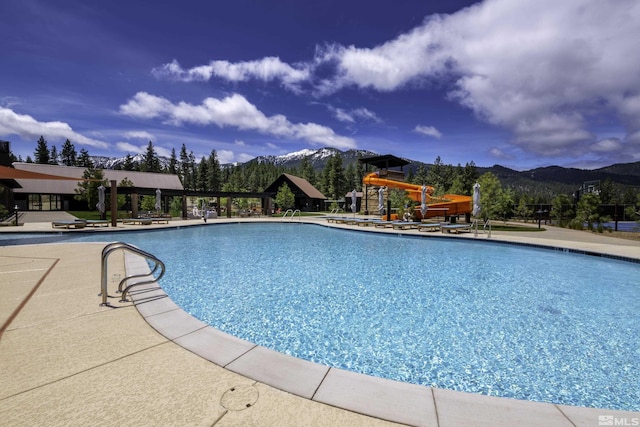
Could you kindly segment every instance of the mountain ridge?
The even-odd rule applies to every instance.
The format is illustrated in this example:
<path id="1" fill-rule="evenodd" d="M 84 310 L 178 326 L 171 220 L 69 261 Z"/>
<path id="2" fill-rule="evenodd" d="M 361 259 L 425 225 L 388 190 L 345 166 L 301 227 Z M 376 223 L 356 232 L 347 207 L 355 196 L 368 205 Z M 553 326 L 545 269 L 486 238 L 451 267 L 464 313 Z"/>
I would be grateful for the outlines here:
<path id="1" fill-rule="evenodd" d="M 640 187 L 640 162 L 619 163 L 592 170 L 586 169 L 568 168 L 560 166 L 546 166 L 523 171 L 518 171 L 498 164 L 488 167 L 475 166 L 480 175 L 486 172 L 490 172 L 497 176 L 501 183 L 514 187 L 524 189 L 532 186 L 537 187 L 546 184 L 562 187 L 564 192 L 572 192 L 585 182 L 610 180 L 617 184 L 632 187 Z M 328 159 L 338 153 L 342 158 L 344 168 L 361 158 L 381 155 L 372 151 L 351 149 L 345 151 L 327 147 L 318 149 L 305 149 L 281 155 L 275 155 L 259 156 L 244 163 L 226 164 L 221 167 L 240 166 L 252 163 L 268 163 L 289 168 L 298 168 L 305 157 L 310 162 L 314 169 L 319 170 L 323 169 Z M 114 169 L 121 167 L 126 157 L 114 158 L 99 156 L 91 156 L 97 168 Z M 405 172 L 414 171 L 422 165 L 428 169 L 434 165 L 405 158 L 410 163 L 405 168 Z M 143 161 L 143 154 L 138 154 L 131 159 L 135 165 Z M 161 166 L 166 167 L 169 163 L 169 158 L 159 157 Z"/>

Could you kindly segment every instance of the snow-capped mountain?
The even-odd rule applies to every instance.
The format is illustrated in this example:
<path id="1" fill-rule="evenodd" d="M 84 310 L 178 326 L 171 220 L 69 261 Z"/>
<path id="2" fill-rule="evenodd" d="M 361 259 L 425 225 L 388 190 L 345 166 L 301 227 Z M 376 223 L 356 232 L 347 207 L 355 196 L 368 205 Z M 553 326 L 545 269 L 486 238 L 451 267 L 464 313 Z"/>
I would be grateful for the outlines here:
<path id="1" fill-rule="evenodd" d="M 315 169 L 319 169 L 323 168 L 329 158 L 337 154 L 341 156 L 345 166 L 355 161 L 360 157 L 375 156 L 379 154 L 366 150 L 352 150 L 343 151 L 333 148 L 322 148 L 317 150 L 307 149 L 276 156 L 259 156 L 248 162 L 269 163 L 280 166 L 293 167 L 297 167 L 306 157 Z"/>

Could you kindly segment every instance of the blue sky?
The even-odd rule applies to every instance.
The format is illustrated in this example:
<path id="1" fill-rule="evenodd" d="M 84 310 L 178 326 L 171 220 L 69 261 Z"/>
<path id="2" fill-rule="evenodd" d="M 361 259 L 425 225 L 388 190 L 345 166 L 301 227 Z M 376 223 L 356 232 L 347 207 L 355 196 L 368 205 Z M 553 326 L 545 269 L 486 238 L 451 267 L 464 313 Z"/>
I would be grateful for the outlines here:
<path id="1" fill-rule="evenodd" d="M 168 155 L 173 146 L 178 153 L 182 143 L 199 158 L 215 150 L 223 163 L 324 147 L 364 149 L 432 163 L 437 156 L 449 164 L 502 165 L 520 170 L 549 165 L 595 168 L 615 163 L 640 161 L 640 56 L 636 45 L 640 37 L 640 3 L 636 0 L 487 0 L 478 2 L 457 0 L 325 0 L 321 2 L 248 0 L 161 2 L 157 1 L 5 0 L 0 3 L 0 139 L 10 140 L 14 154 L 32 155 L 40 135 L 59 149 L 66 139 L 93 155 L 121 156 L 143 152 L 150 139 L 160 155 Z"/>

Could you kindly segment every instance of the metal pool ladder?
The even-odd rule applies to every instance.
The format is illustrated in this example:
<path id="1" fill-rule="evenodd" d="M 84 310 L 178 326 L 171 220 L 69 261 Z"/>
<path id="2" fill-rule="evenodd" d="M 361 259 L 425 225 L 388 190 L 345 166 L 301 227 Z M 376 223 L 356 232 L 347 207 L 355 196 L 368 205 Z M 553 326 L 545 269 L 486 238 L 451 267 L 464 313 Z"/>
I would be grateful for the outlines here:
<path id="1" fill-rule="evenodd" d="M 125 302 L 127 294 L 132 287 L 147 284 L 154 283 L 161 279 L 165 272 L 165 266 L 163 262 L 153 255 L 134 246 L 123 242 L 112 242 L 103 248 L 101 257 L 102 261 L 101 266 L 101 291 L 102 301 L 101 305 L 109 305 L 107 300 L 108 296 L 107 289 L 107 276 L 108 258 L 110 254 L 118 250 L 127 251 L 143 257 L 146 261 L 150 261 L 153 265 L 150 273 L 132 275 L 124 277 L 120 282 L 118 288 L 118 293 L 121 293 L 121 297 L 120 302 Z M 141 281 L 137 281 L 123 288 L 127 281 L 133 279 L 145 279 Z M 154 275 L 159 271 L 157 277 Z"/>
<path id="2" fill-rule="evenodd" d="M 290 209 L 288 209 L 284 214 L 281 220 L 281 222 L 285 220 L 288 214 L 291 213 L 291 217 L 290 221 L 292 221 L 293 220 L 295 215 L 298 214 L 299 221 L 301 218 L 301 211 L 298 209 L 294 210 Z"/>

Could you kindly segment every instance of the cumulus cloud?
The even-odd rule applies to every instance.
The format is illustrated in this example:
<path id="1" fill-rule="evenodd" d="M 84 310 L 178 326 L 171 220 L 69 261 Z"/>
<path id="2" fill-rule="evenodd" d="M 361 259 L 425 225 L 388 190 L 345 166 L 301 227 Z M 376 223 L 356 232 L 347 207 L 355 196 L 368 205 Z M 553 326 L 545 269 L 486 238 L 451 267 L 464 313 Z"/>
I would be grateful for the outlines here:
<path id="1" fill-rule="evenodd" d="M 126 142 L 117 142 L 116 144 L 116 148 L 122 152 L 126 152 L 140 154 L 144 152 L 144 147 L 142 146 L 137 146 L 133 144 Z"/>
<path id="2" fill-rule="evenodd" d="M 596 0 L 567 1 L 547 0 L 486 0 L 449 15 L 428 16 L 421 25 L 379 45 L 366 47 L 328 44 L 317 47 L 313 58 L 304 64 L 289 65 L 274 57 L 235 63 L 219 60 L 184 70 L 176 60 L 154 70 L 155 76 L 186 81 L 199 81 L 218 78 L 234 82 L 257 80 L 267 82 L 276 81 L 296 91 L 308 83 L 316 96 L 326 96 L 347 88 L 388 92 L 436 86 L 446 91 L 448 99 L 470 109 L 481 120 L 509 131 L 513 137 L 508 141 L 522 151 L 538 156 L 572 156 L 590 149 L 602 154 L 607 135 L 597 135 L 591 124 L 603 120 L 627 133 L 618 146 L 618 155 L 633 153 L 640 125 L 640 55 L 634 55 L 640 34 L 640 3 L 636 0 L 618 0 L 611 2 Z M 345 123 L 352 123 L 358 119 L 351 111 L 335 109 L 334 116 Z M 155 109 L 166 110 L 163 99 L 150 99 L 146 114 L 154 115 Z M 276 116 L 266 121 L 275 126 Z M 616 151 L 607 151 L 613 157 Z"/>
<path id="3" fill-rule="evenodd" d="M 541 156 L 571 155 L 594 144 L 596 137 L 589 129 L 589 120 L 599 115 L 613 113 L 630 134 L 640 129 L 640 95 L 637 83 L 640 76 L 640 56 L 634 55 L 636 41 L 640 36 L 640 3 L 634 0 L 622 0 L 614 4 L 599 1 L 561 2 L 550 0 L 522 1 L 487 0 L 451 15 L 431 16 L 419 27 L 379 46 L 368 48 L 329 46 L 321 52 L 321 59 L 337 63 L 337 74 L 323 87 L 338 89 L 349 86 L 387 91 L 398 90 L 423 81 L 437 81 L 444 76 L 455 81 L 448 97 L 473 110 L 483 120 L 510 130 L 513 134 L 513 143 L 523 150 Z"/>
<path id="4" fill-rule="evenodd" d="M 68 138 L 72 143 L 77 144 L 100 148 L 106 148 L 110 146 L 105 142 L 90 138 L 74 131 L 70 125 L 66 123 L 58 121 L 42 122 L 29 115 L 25 115 L 17 113 L 11 109 L 0 107 L 0 135 L 17 135 L 25 139 L 36 139 L 43 135 L 49 140 L 60 140 L 61 143 Z"/>
<path id="5" fill-rule="evenodd" d="M 316 145 L 346 149 L 355 147 L 355 140 L 338 135 L 330 128 L 314 123 L 292 123 L 283 115 L 267 116 L 245 98 L 237 93 L 221 99 L 213 98 L 206 98 L 201 104 L 197 105 L 181 102 L 175 104 L 164 98 L 144 92 L 139 92 L 126 103 L 120 106 L 120 113 L 133 117 L 147 119 L 162 119 L 165 124 L 180 126 L 184 124 L 207 125 L 215 125 L 221 128 L 226 127 L 233 127 L 245 131 L 253 131 L 280 138 L 300 140 Z"/>
<path id="6" fill-rule="evenodd" d="M 366 108 L 359 108 L 347 110 L 341 108 L 329 107 L 330 111 L 333 113 L 335 118 L 340 121 L 348 123 L 353 124 L 357 122 L 370 122 L 379 123 L 383 121 L 374 113 Z"/>
<path id="7" fill-rule="evenodd" d="M 265 82 L 278 81 L 287 88 L 297 91 L 300 83 L 306 81 L 310 78 L 310 71 L 307 65 L 292 66 L 283 62 L 277 57 L 268 57 L 258 60 L 233 63 L 223 60 L 215 60 L 206 65 L 202 65 L 184 70 L 176 60 L 153 69 L 152 74 L 156 77 L 188 82 L 193 81 L 209 81 L 213 76 L 232 82 L 243 82 L 251 80 L 256 80 Z"/>
<path id="8" fill-rule="evenodd" d="M 439 140 L 442 136 L 442 134 L 439 130 L 432 126 L 417 125 L 414 129 L 414 132 L 433 137 Z"/>
<path id="9" fill-rule="evenodd" d="M 149 141 L 154 141 L 155 139 L 154 135 L 146 131 L 130 131 L 125 133 L 125 138 L 130 139 L 139 139 Z"/>

